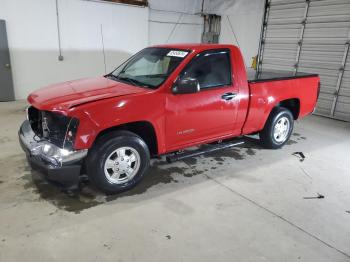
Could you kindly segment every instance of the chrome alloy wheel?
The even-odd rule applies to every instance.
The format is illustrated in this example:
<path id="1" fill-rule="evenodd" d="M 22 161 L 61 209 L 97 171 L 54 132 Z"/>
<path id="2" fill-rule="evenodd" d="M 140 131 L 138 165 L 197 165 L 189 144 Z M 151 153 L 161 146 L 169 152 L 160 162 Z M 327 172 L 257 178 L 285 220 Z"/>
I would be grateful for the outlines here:
<path id="1" fill-rule="evenodd" d="M 137 173 L 140 167 L 140 156 L 138 152 L 134 148 L 130 147 L 122 147 L 113 151 L 107 158 L 104 165 L 104 172 L 107 179 L 110 183 L 115 184 L 121 184 L 132 180 Z"/>
<path id="2" fill-rule="evenodd" d="M 274 127 L 273 134 L 275 141 L 279 143 L 283 143 L 287 138 L 289 133 L 290 126 L 290 122 L 288 118 L 286 117 L 281 117 L 276 123 Z"/>

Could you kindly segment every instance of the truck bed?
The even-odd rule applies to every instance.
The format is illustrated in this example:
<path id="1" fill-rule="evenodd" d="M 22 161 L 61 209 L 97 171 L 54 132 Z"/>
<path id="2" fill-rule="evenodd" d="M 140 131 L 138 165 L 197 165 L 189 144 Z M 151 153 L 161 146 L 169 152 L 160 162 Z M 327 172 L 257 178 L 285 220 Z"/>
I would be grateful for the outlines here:
<path id="1" fill-rule="evenodd" d="M 288 71 L 270 70 L 265 70 L 258 73 L 254 70 L 248 68 L 247 71 L 247 75 L 248 81 L 249 83 L 253 83 L 269 81 L 285 80 L 290 79 L 300 78 L 309 77 L 314 77 L 319 75 L 315 74 L 314 74 L 299 72 L 296 73 Z"/>
<path id="2" fill-rule="evenodd" d="M 291 104 L 295 105 L 298 110 L 295 114 L 295 119 L 299 118 L 311 113 L 315 109 L 318 92 L 319 78 L 317 74 L 298 73 L 283 71 L 263 71 L 257 75 L 252 69 L 247 71 L 250 96 L 250 101 L 248 113 L 245 124 L 243 128 L 243 134 L 248 134 L 262 130 L 272 109 L 278 103 L 289 100 L 292 100 Z"/>

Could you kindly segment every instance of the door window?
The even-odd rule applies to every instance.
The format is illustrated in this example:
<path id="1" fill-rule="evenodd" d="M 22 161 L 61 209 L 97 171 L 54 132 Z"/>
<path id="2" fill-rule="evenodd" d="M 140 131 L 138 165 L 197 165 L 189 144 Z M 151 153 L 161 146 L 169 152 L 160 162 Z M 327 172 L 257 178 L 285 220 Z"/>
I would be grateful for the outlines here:
<path id="1" fill-rule="evenodd" d="M 213 51 L 204 52 L 198 55 L 189 63 L 181 74 L 181 78 L 194 78 L 198 80 L 201 89 L 223 86 L 231 85 L 231 71 L 229 51 L 227 50 L 217 50 Z"/>

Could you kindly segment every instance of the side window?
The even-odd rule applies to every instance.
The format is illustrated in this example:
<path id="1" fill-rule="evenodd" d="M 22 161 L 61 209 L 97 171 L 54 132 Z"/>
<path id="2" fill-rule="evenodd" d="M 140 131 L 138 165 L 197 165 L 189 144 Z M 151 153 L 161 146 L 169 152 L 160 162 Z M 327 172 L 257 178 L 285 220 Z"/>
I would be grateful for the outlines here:
<path id="1" fill-rule="evenodd" d="M 231 84 L 231 71 L 229 51 L 223 50 L 224 51 L 216 50 L 202 53 L 193 59 L 190 63 L 184 70 L 181 75 L 181 78 L 194 78 L 198 80 L 201 89 L 204 89 L 212 87 L 226 86 Z"/>

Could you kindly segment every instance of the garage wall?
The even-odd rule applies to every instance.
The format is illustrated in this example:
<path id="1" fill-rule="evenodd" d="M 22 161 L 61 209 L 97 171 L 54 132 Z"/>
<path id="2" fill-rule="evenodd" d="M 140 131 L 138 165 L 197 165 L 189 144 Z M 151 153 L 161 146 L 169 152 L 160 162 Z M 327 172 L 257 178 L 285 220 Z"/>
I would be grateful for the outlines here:
<path id="1" fill-rule="evenodd" d="M 258 50 L 262 19 L 264 12 L 264 0 L 204 0 L 203 11 L 207 13 L 217 14 L 222 16 L 221 25 L 220 43 L 238 45 L 241 49 L 247 67 L 251 65 L 252 57 L 257 55 Z M 150 4 L 150 44 L 166 43 L 167 39 L 169 43 L 176 42 L 200 42 L 203 29 L 203 20 L 200 14 L 202 7 L 202 0 L 180 0 L 176 1 L 154 0 L 149 0 Z M 167 23 L 161 24 L 152 22 L 152 20 L 167 21 L 171 23 Z M 173 33 L 171 33 L 176 23 L 178 23 Z"/>
<path id="2" fill-rule="evenodd" d="M 150 9 L 149 30 L 149 40 L 151 45 L 157 44 L 172 43 L 200 43 L 203 30 L 203 19 L 200 15 L 196 15 L 177 12 L 164 11 L 154 10 Z"/>
<path id="3" fill-rule="evenodd" d="M 113 69 L 123 60 L 131 54 L 145 47 L 148 43 L 148 27 L 147 23 L 148 17 L 148 8 L 80 0 L 58 0 L 59 7 L 63 61 L 58 61 L 58 41 L 55 0 L 1 0 L 0 7 L 0 17 L 6 21 L 16 99 L 23 99 L 33 90 L 51 83 L 84 77 L 100 75 Z M 102 29 L 104 48 L 102 43 L 101 24 Z M 102 54 L 105 49 L 105 56 Z"/>
<path id="4" fill-rule="evenodd" d="M 102 2 L 95 0 L 58 0 L 58 4 L 60 23 L 60 31 L 63 61 L 58 61 L 58 36 L 56 20 L 56 0 L 0 0 L 0 18 L 6 20 L 15 92 L 16 99 L 24 99 L 32 91 L 38 88 L 52 83 L 91 76 L 96 76 L 110 71 L 132 54 L 149 45 L 165 43 L 200 43 L 203 27 L 203 20 L 200 14 L 202 6 L 202 0 L 149 0 L 149 8 Z M 257 52 L 263 6 L 263 0 L 204 0 L 204 12 L 222 14 L 222 23 L 220 43 L 236 44 L 240 46 L 247 65 L 251 65 L 251 59 Z M 236 36 L 232 33 L 231 24 Z"/>
<path id="5" fill-rule="evenodd" d="M 207 0 L 206 8 L 211 10 L 211 12 L 222 15 L 221 22 L 221 32 L 219 42 L 227 44 L 234 44 L 240 47 L 242 53 L 247 67 L 250 67 L 252 62 L 252 57 L 257 55 L 258 51 L 262 19 L 264 12 L 264 0 L 252 0 L 248 1 L 244 0 L 228 1 L 223 1 L 215 0 L 209 1 Z"/>
<path id="6" fill-rule="evenodd" d="M 203 29 L 203 20 L 199 12 L 200 12 L 201 0 L 179 0 L 175 1 L 165 0 L 149 0 L 149 42 L 152 46 L 153 44 L 176 43 L 200 43 Z"/>

